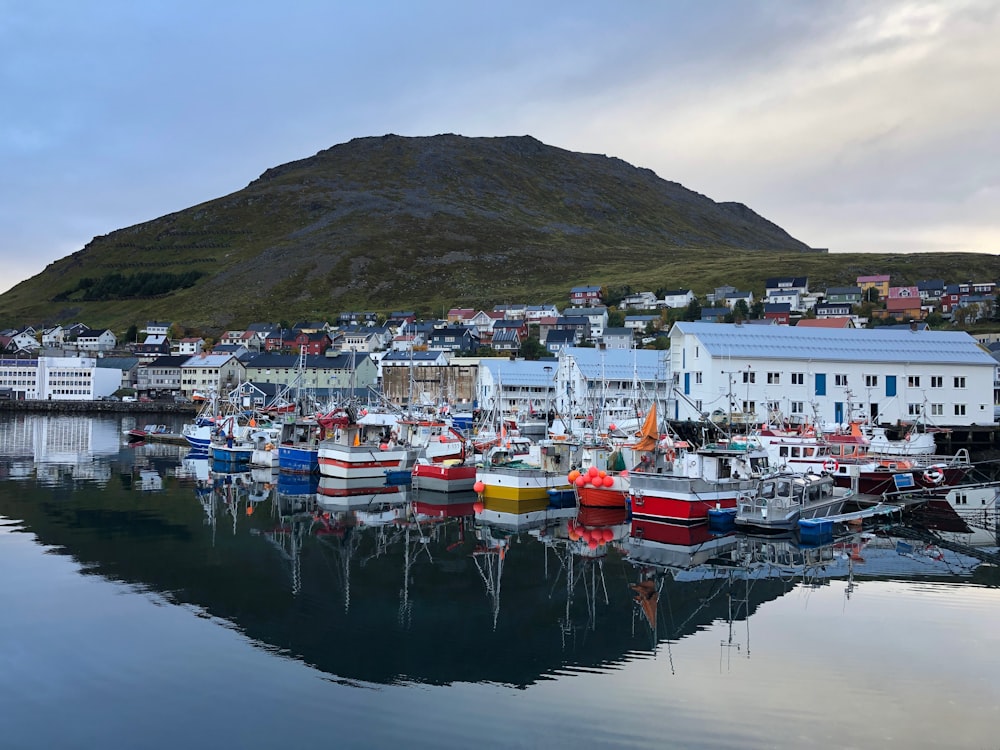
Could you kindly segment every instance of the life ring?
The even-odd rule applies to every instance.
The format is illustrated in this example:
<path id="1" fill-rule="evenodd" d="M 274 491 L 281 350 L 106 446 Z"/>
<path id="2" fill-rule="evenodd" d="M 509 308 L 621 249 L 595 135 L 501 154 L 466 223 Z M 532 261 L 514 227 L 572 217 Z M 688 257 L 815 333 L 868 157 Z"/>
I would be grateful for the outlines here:
<path id="1" fill-rule="evenodd" d="M 668 462 L 672 462 L 676 459 L 676 455 L 673 449 L 667 449 L 665 452 L 665 460 Z"/>
<path id="2" fill-rule="evenodd" d="M 834 458 L 830 457 L 825 460 L 822 465 L 823 470 L 831 474 L 836 473 L 839 468 L 839 462 Z"/>
<path id="3" fill-rule="evenodd" d="M 273 450 L 274 447 L 272 443 L 267 443 L 264 449 L 269 452 Z"/>
<path id="4" fill-rule="evenodd" d="M 935 466 L 930 466 L 922 474 L 923 479 L 928 483 L 933 485 L 937 485 L 944 481 L 945 475 L 941 467 Z"/>

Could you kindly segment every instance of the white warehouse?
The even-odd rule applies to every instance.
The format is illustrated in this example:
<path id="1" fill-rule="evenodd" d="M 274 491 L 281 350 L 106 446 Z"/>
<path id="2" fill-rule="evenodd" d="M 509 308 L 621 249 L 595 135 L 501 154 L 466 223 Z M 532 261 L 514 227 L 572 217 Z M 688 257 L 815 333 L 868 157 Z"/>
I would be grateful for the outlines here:
<path id="1" fill-rule="evenodd" d="M 899 329 L 834 329 L 693 322 L 677 322 L 670 332 L 671 367 L 678 396 L 673 415 L 675 419 L 698 419 L 701 414 L 733 414 L 753 423 L 776 417 L 829 424 L 864 418 L 883 425 L 922 418 L 941 427 L 993 423 L 993 388 L 997 362 L 966 333 Z"/>

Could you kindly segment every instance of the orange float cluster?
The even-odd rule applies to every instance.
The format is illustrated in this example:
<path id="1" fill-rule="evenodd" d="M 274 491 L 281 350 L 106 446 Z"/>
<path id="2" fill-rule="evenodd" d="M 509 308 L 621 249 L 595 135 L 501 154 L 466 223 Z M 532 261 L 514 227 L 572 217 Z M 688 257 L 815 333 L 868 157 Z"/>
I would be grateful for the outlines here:
<path id="1" fill-rule="evenodd" d="M 588 528 L 582 524 L 578 524 L 571 520 L 567 523 L 568 536 L 571 541 L 576 541 L 580 540 L 586 543 L 589 548 L 594 549 L 613 540 L 614 536 L 613 530 L 605 527 L 601 528 Z"/>
<path id="2" fill-rule="evenodd" d="M 570 484 L 580 488 L 591 485 L 597 488 L 604 487 L 612 487 L 614 484 L 614 477 L 603 470 L 599 470 L 592 466 L 583 472 L 577 470 L 573 470 L 568 474 L 567 478 Z M 627 476 L 628 472 L 624 470 L 618 474 L 623 478 Z"/>

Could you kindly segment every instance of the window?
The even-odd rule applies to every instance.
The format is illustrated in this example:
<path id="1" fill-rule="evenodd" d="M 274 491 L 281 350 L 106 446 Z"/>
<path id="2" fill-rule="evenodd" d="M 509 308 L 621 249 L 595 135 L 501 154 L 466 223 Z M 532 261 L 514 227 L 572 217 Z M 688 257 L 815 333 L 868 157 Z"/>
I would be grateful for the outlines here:
<path id="1" fill-rule="evenodd" d="M 742 376 L 743 374 L 743 383 L 755 383 L 755 372 L 751 371 L 743 371 Z"/>
<path id="2" fill-rule="evenodd" d="M 755 414 L 756 410 L 756 406 L 755 401 L 743 401 L 743 412 L 746 414 Z"/>
<path id="3" fill-rule="evenodd" d="M 865 387 L 878 387 L 878 375 L 865 375 Z"/>
<path id="4" fill-rule="evenodd" d="M 767 383 L 770 385 L 775 385 L 780 384 L 780 373 L 776 372 L 768 372 L 767 375 Z"/>
<path id="5" fill-rule="evenodd" d="M 835 386 L 848 386 L 848 376 L 845 374 L 835 374 Z"/>
<path id="6" fill-rule="evenodd" d="M 954 388 L 959 389 L 964 389 L 966 386 L 966 380 L 965 376 L 954 376 Z"/>
<path id="7" fill-rule="evenodd" d="M 701 399 L 695 401 L 695 407 L 697 411 L 701 412 L 703 409 L 703 403 Z"/>
<path id="8" fill-rule="evenodd" d="M 908 376 L 908 387 L 915 388 L 920 388 L 920 376 L 912 376 Z"/>
<path id="9" fill-rule="evenodd" d="M 943 387 L 943 376 L 931 376 L 930 381 L 930 386 L 933 388 L 939 388 Z"/>
<path id="10" fill-rule="evenodd" d="M 921 405 L 919 404 L 909 403 L 907 407 L 909 416 L 919 416 L 921 412 Z"/>
<path id="11" fill-rule="evenodd" d="M 935 403 L 931 405 L 931 416 L 944 416 L 943 404 Z"/>
<path id="12" fill-rule="evenodd" d="M 954 404 L 954 412 L 955 416 L 964 416 L 966 413 L 966 404 Z"/>
<path id="13" fill-rule="evenodd" d="M 804 373 L 791 373 L 791 383 L 794 385 L 804 385 Z"/>
<path id="14" fill-rule="evenodd" d="M 796 414 L 800 414 L 804 412 L 803 406 L 803 402 L 799 401 L 791 401 L 790 407 L 791 413 Z"/>
<path id="15" fill-rule="evenodd" d="M 695 384 L 701 384 L 702 382 L 702 372 L 699 371 L 694 373 L 694 380 Z"/>

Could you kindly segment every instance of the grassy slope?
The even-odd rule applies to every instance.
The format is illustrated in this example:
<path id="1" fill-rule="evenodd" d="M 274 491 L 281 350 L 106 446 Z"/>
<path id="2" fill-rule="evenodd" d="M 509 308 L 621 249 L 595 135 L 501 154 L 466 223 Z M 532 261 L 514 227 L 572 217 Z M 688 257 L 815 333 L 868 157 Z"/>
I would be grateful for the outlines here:
<path id="1" fill-rule="evenodd" d="M 86 248 L 57 262 L 0 297 L 0 325 L 81 321 L 118 330 L 151 319 L 168 319 L 210 331 L 259 319 L 328 318 L 342 309 L 412 309 L 434 315 L 454 305 L 480 307 L 502 302 L 565 302 L 570 287 L 578 284 L 629 285 L 635 289 L 691 287 L 699 294 L 725 283 L 762 292 L 765 277 L 779 275 L 808 275 L 812 289 L 853 284 L 858 274 L 889 273 L 896 284 L 937 277 L 952 281 L 1000 277 L 999 258 L 979 255 L 831 255 L 803 252 L 807 247 L 744 207 L 718 203 L 614 158 L 561 151 L 529 138 L 468 139 L 457 136 L 406 138 L 390 136 L 357 140 L 268 171 L 240 192 L 94 239 Z M 207 274 L 194 287 L 155 299 L 93 303 L 51 303 L 55 293 L 74 287 L 79 278 L 140 271 L 181 272 L 194 268 Z"/>

